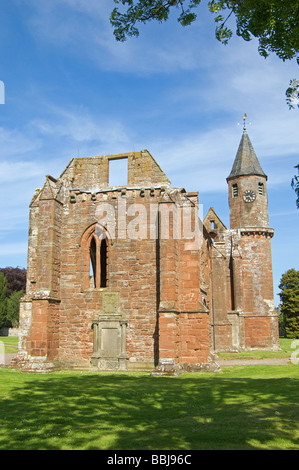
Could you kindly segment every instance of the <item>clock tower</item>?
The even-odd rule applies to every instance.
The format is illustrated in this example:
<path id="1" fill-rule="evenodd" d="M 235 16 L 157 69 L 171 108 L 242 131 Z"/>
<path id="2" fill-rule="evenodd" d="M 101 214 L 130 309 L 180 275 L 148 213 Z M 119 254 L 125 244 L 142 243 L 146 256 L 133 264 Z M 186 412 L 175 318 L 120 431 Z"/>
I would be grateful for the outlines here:
<path id="1" fill-rule="evenodd" d="M 230 224 L 230 228 L 233 229 L 244 227 L 269 227 L 268 212 L 267 189 L 266 187 L 267 177 L 263 171 L 258 160 L 251 142 L 244 126 L 243 133 L 232 169 L 227 179 L 229 192 Z"/>
<path id="2" fill-rule="evenodd" d="M 230 276 L 232 283 L 232 305 L 231 318 L 236 315 L 238 319 L 235 323 L 238 334 L 239 348 L 244 349 L 276 348 L 278 343 L 278 326 L 277 317 L 274 311 L 273 278 L 272 272 L 271 239 L 274 233 L 273 229 L 269 228 L 267 190 L 266 185 L 267 177 L 262 169 L 246 130 L 244 117 L 243 133 L 232 169 L 227 179 L 229 196 L 231 246 L 230 251 Z"/>

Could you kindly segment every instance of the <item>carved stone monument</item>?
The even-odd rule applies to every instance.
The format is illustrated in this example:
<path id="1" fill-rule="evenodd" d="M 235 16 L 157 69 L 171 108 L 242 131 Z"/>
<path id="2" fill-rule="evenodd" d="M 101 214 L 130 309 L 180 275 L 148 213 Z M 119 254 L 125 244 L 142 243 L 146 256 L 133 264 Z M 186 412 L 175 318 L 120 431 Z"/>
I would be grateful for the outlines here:
<path id="1" fill-rule="evenodd" d="M 119 308 L 118 292 L 102 292 L 102 311 L 92 320 L 93 338 L 93 353 L 91 359 L 91 366 L 93 369 L 106 370 L 126 370 L 126 364 L 127 360 L 126 353 L 126 329 L 127 323 L 118 312 Z"/>

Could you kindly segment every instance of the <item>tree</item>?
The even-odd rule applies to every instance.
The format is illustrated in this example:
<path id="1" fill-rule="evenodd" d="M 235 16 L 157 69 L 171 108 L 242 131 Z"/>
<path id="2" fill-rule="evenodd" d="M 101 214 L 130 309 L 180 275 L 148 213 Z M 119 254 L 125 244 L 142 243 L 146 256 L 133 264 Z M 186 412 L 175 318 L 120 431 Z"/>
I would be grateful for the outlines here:
<path id="1" fill-rule="evenodd" d="M 7 326 L 11 327 L 16 328 L 19 326 L 19 303 L 20 299 L 24 296 L 24 291 L 14 291 L 8 299 L 7 306 Z"/>
<path id="2" fill-rule="evenodd" d="M 234 33 L 228 25 L 230 19 L 234 16 L 236 23 L 236 34 L 248 42 L 255 36 L 259 43 L 258 51 L 265 58 L 273 51 L 282 61 L 295 59 L 299 65 L 299 0 L 285 1 L 287 0 L 209 0 L 208 5 L 209 11 L 215 15 L 216 29 L 216 38 L 225 45 Z M 126 11 L 122 12 L 116 7 L 112 11 L 110 21 L 114 29 L 115 38 L 119 41 L 125 41 L 127 37 L 138 36 L 140 30 L 135 26 L 139 23 L 146 23 L 152 20 L 163 22 L 168 20 L 170 12 L 177 10 L 178 14 L 177 20 L 183 26 L 189 25 L 195 21 L 197 16 L 195 10 L 202 0 L 113 0 L 117 5 L 122 4 Z M 299 80 L 293 79 L 286 92 L 288 107 L 293 108 L 295 103 L 299 106 L 298 98 L 299 94 Z"/>
<path id="3" fill-rule="evenodd" d="M 280 296 L 282 304 L 281 305 L 281 313 L 283 316 L 285 330 L 288 338 L 299 338 L 299 272 L 294 269 L 289 269 L 286 273 L 282 275 L 281 281 L 279 287 L 281 289 Z"/>
<path id="4" fill-rule="evenodd" d="M 0 268 L 0 327 L 18 327 L 19 319 L 19 300 L 24 294 L 26 287 L 26 269 L 20 268 L 7 267 L 5 268 Z"/>
<path id="5" fill-rule="evenodd" d="M 0 268 L 0 272 L 2 272 L 6 278 L 7 280 L 7 292 L 8 298 L 15 291 L 25 291 L 26 287 L 26 270 L 25 268 L 13 267 L 6 267 L 4 268 Z"/>
<path id="6" fill-rule="evenodd" d="M 296 103 L 299 108 L 299 80 L 294 79 L 292 80 L 291 80 L 288 88 L 286 91 L 287 100 L 286 100 L 289 107 L 291 109 L 295 107 L 295 105 Z"/>
<path id="7" fill-rule="evenodd" d="M 7 281 L 3 273 L 1 271 L 0 274 L 0 328 L 6 326 L 7 318 Z"/>
<path id="8" fill-rule="evenodd" d="M 298 169 L 298 175 L 294 175 L 293 179 L 292 177 L 291 185 L 295 192 L 297 196 L 296 203 L 297 208 L 299 209 L 299 164 L 294 167 Z"/>

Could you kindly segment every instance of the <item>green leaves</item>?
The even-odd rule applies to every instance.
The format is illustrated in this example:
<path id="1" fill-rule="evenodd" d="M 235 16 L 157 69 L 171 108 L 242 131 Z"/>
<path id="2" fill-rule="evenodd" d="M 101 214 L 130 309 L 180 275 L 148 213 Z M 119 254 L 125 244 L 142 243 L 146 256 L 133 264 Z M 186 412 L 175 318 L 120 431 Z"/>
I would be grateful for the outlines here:
<path id="1" fill-rule="evenodd" d="M 183 26 L 186 26 L 191 24 L 196 18 L 196 14 L 191 12 L 187 13 L 183 12 L 178 18 L 179 23 Z"/>
<path id="2" fill-rule="evenodd" d="M 298 175 L 294 175 L 293 179 L 292 177 L 291 185 L 295 192 L 297 196 L 296 203 L 297 208 L 299 209 L 299 164 L 294 167 L 298 169 Z M 298 88 L 297 90 L 297 95 L 298 93 Z"/>
<path id="3" fill-rule="evenodd" d="M 6 278 L 2 272 L 0 272 L 0 328 L 4 326 L 6 326 L 7 316 L 7 282 Z"/>
<path id="4" fill-rule="evenodd" d="M 228 28 L 221 25 L 221 26 L 216 28 L 216 30 L 215 34 L 217 39 L 222 43 L 226 45 L 231 37 L 232 37 L 232 31 Z"/>
<path id="5" fill-rule="evenodd" d="M 12 325 L 13 328 L 17 328 L 19 325 L 19 303 L 20 299 L 24 296 L 24 292 L 22 291 L 14 291 L 10 296 L 7 301 L 7 322 Z"/>
<path id="6" fill-rule="evenodd" d="M 299 65 L 299 0 L 213 0 L 209 0 L 208 5 L 209 10 L 215 17 L 216 28 L 215 33 L 216 39 L 223 44 L 228 44 L 234 29 L 237 35 L 241 37 L 246 41 L 250 41 L 254 36 L 259 40 L 258 53 L 266 59 L 270 53 L 275 53 L 282 61 L 296 59 Z M 196 20 L 197 16 L 194 10 L 201 2 L 201 0 L 113 0 L 116 4 L 124 7 L 122 12 L 117 7 L 111 12 L 110 21 L 114 29 L 115 38 L 119 41 L 125 41 L 128 37 L 139 36 L 138 23 L 146 23 L 153 20 L 160 22 L 168 20 L 170 11 L 179 10 L 177 20 L 183 26 L 188 26 Z M 294 108 L 294 103 L 298 104 L 299 88 L 298 81 L 294 80 L 286 91 L 287 103 L 290 108 Z M 236 23 L 228 24 L 233 17 Z"/>
<path id="7" fill-rule="evenodd" d="M 215 15 L 216 29 L 216 38 L 226 45 L 233 33 L 232 27 L 227 24 L 231 16 L 234 16 L 236 34 L 248 42 L 254 36 L 259 39 L 259 53 L 266 58 L 273 51 L 281 60 L 298 59 L 299 45 L 299 0 L 286 1 L 282 0 L 210 0 L 208 4 L 209 11 Z M 160 22 L 165 21 L 169 18 L 170 11 L 179 9 L 178 20 L 182 26 L 189 25 L 195 21 L 197 16 L 194 10 L 202 0 L 114 0 L 115 4 L 124 6 L 123 12 L 116 7 L 111 14 L 110 21 L 114 29 L 114 34 L 117 40 L 123 41 L 129 36 L 139 36 L 137 23 L 145 23 L 152 20 Z"/>
<path id="8" fill-rule="evenodd" d="M 16 291 L 12 291 L 9 295 L 9 284 L 11 288 L 12 283 L 8 281 L 4 273 L 0 271 L 0 327 L 11 327 L 9 326 L 17 327 L 19 320 L 19 302 L 20 298 L 24 296 L 24 290 Z M 12 267 L 7 269 L 13 269 Z"/>
<path id="9" fill-rule="evenodd" d="M 191 10 L 199 4 L 201 0 L 189 0 L 188 5 L 186 0 L 141 0 L 137 1 L 131 0 L 113 0 L 117 4 L 127 5 L 125 12 L 121 12 L 117 7 L 113 9 L 110 17 L 110 21 L 114 29 L 115 38 L 119 41 L 125 41 L 127 37 L 135 36 L 139 36 L 139 31 L 136 26 L 137 23 L 145 23 L 152 20 L 155 20 L 159 22 L 167 21 L 169 17 L 170 9 L 174 7 L 179 9 L 180 13 L 178 17 L 178 22 L 183 26 L 190 25 L 196 18 L 196 14 Z"/>
<path id="10" fill-rule="evenodd" d="M 282 304 L 281 307 L 281 312 L 283 316 L 284 324 L 288 339 L 289 338 L 299 338 L 299 272 L 294 269 L 290 269 L 282 276 L 281 281 L 279 287 L 281 290 L 280 296 Z"/>
<path id="11" fill-rule="evenodd" d="M 287 102 L 288 104 L 290 109 L 295 107 L 296 104 L 299 108 L 299 80 L 293 79 L 292 81 L 291 79 L 288 89 L 286 90 Z M 299 187 L 298 189 L 298 199 L 299 197 Z"/>

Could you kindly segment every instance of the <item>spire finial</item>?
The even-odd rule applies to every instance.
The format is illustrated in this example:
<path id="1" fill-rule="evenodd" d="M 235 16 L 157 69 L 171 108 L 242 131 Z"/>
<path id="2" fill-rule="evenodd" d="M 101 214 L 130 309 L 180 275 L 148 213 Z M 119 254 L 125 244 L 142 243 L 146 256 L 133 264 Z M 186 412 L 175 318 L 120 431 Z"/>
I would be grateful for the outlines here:
<path id="1" fill-rule="evenodd" d="M 246 123 L 247 113 L 245 113 L 243 117 L 243 131 L 247 130 L 246 129 Z"/>

